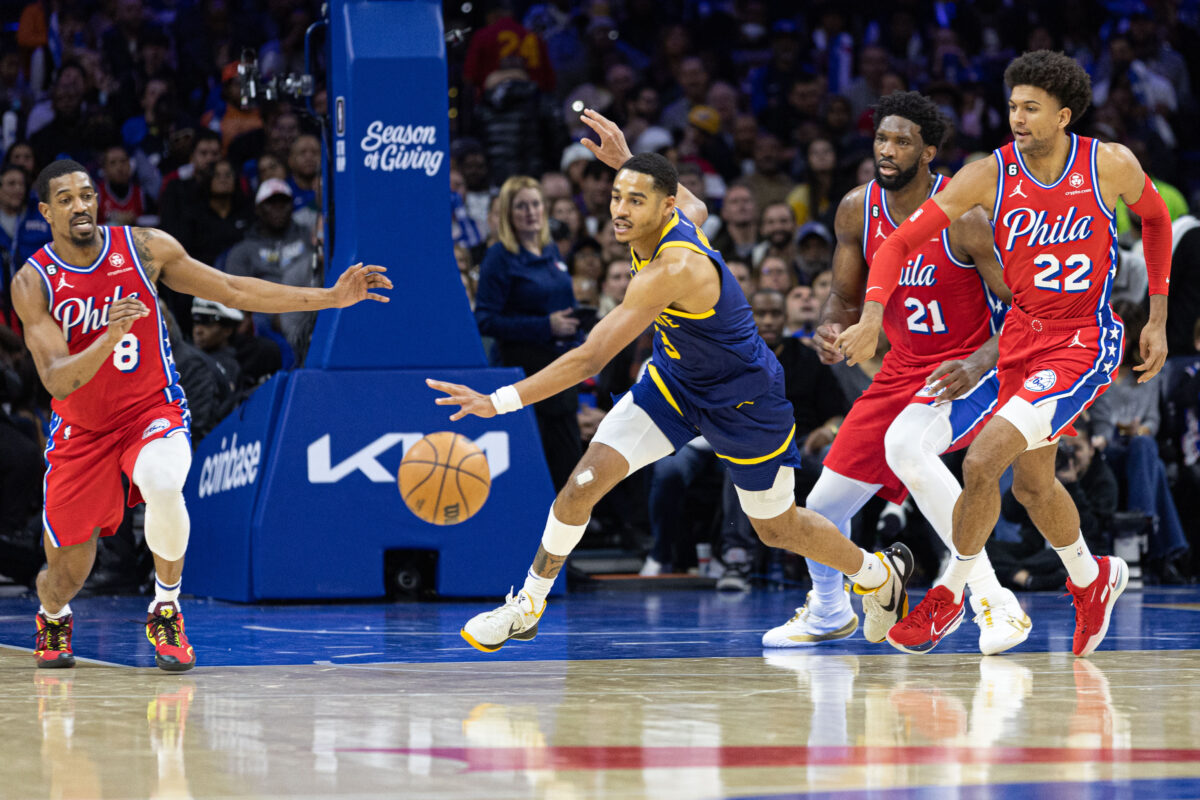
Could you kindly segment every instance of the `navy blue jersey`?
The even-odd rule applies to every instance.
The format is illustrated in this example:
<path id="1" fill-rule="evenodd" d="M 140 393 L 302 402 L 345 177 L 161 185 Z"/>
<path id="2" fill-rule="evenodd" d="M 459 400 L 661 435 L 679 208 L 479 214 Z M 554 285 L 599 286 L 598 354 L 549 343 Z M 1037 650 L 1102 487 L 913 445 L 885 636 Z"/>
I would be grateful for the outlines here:
<path id="1" fill-rule="evenodd" d="M 658 316 L 654 324 L 656 331 L 649 374 L 664 392 L 662 373 L 666 373 L 672 390 L 685 394 L 688 404 L 702 408 L 729 408 L 754 400 L 768 391 L 781 369 L 779 362 L 758 334 L 751 309 L 739 285 L 726 266 L 720 253 L 710 246 L 706 236 L 679 209 L 664 228 L 659 242 L 649 259 L 641 262 L 634 253 L 632 271 L 636 274 L 665 249 L 673 247 L 687 248 L 709 258 L 720 277 L 721 287 L 719 299 L 712 309 L 699 313 L 686 312 L 669 307 Z"/>

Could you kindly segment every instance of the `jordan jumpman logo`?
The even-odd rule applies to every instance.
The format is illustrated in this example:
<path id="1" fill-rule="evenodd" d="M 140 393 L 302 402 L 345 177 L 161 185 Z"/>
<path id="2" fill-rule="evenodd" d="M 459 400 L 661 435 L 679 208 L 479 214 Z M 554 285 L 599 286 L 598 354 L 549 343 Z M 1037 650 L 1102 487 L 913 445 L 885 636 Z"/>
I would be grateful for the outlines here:
<path id="1" fill-rule="evenodd" d="M 885 233 L 882 230 L 882 222 L 881 220 L 877 222 L 877 229 L 875 235 L 876 238 L 887 238 Z"/>
<path id="2" fill-rule="evenodd" d="M 62 274 L 55 291 L 60 291 L 65 288 L 76 288 L 67 282 L 65 274 Z"/>
<path id="3" fill-rule="evenodd" d="M 1020 196 L 1020 197 L 1028 199 L 1026 194 L 1022 191 L 1023 177 L 1009 194 L 1008 197 Z"/>
<path id="4" fill-rule="evenodd" d="M 1074 335 L 1072 342 L 1068 346 L 1069 348 L 1078 346 L 1078 347 L 1086 349 L 1086 345 L 1083 344 L 1080 339 L 1080 330 L 1077 330 Z"/>

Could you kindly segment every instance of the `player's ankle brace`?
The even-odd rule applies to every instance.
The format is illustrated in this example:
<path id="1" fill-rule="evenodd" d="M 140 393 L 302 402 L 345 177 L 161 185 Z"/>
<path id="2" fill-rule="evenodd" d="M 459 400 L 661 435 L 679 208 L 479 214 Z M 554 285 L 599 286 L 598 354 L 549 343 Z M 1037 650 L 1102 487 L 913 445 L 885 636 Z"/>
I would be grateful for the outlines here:
<path id="1" fill-rule="evenodd" d="M 514 386 L 510 385 L 506 385 L 498 389 L 489 396 L 492 403 L 498 415 L 513 412 L 524 407 L 518 392 Z"/>

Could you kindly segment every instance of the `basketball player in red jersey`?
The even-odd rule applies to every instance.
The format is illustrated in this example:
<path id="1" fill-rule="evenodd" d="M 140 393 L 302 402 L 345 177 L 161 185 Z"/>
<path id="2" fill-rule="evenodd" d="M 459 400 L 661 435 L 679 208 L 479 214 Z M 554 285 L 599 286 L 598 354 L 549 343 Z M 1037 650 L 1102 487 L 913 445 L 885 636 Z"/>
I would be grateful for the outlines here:
<path id="1" fill-rule="evenodd" d="M 1054 472 L 1057 439 L 1109 384 L 1124 351 L 1124 326 L 1110 306 L 1111 283 L 1116 271 L 1116 235 L 1113 207 L 1119 197 L 1141 216 L 1150 294 L 1150 319 L 1140 338 L 1140 383 L 1159 373 L 1167 354 L 1165 332 L 1172 226 L 1164 203 L 1128 148 L 1071 134 L 1067 127 L 1085 111 L 1092 95 L 1088 75 L 1078 63 L 1061 53 L 1037 50 L 1015 59 L 1006 70 L 1012 143 L 963 168 L 947 190 L 926 201 L 881 247 L 870 270 L 863 319 L 840 335 L 836 344 L 853 364 L 873 355 L 883 307 L 896 287 L 906 254 L 977 204 L 989 209 L 1013 302 L 1000 339 L 998 410 L 970 447 L 964 463 L 964 490 L 954 509 L 954 543 L 959 553 L 939 585 L 887 634 L 892 645 L 909 652 L 927 652 L 962 622 L 964 585 L 999 515 L 999 478 L 1010 464 L 1014 469 L 1013 492 L 1063 560 L 1077 612 L 1073 651 L 1078 657 L 1093 653 L 1107 632 L 1113 605 L 1127 584 L 1128 566 L 1116 556 L 1093 558 L 1080 533 L 1078 512 Z"/>
<path id="2" fill-rule="evenodd" d="M 73 667 L 71 600 L 82 586 L 94 562 L 98 537 L 113 534 L 123 518 L 121 473 L 130 478 L 129 505 L 146 500 L 145 537 L 156 564 L 156 591 L 144 628 L 156 651 L 156 662 L 163 670 L 182 671 L 194 667 L 195 654 L 187 639 L 178 601 L 184 555 L 190 528 L 182 490 L 191 458 L 188 408 L 171 355 L 166 327 L 158 309 L 156 284 L 160 279 L 176 291 L 218 301 L 233 308 L 272 313 L 350 306 L 364 299 L 388 301 L 373 290 L 391 287 L 382 267 L 357 265 L 348 269 L 331 289 L 299 288 L 224 274 L 190 258 L 174 238 L 155 229 L 97 226 L 97 190 L 83 167 L 74 161 L 58 160 L 46 167 L 37 179 L 40 212 L 51 226 L 53 241 L 33 255 L 14 277 L 12 296 L 41 380 L 54 399 L 44 483 L 44 536 L 48 567 L 36 580 L 39 599 L 35 656 L 38 667 Z"/>
<path id="3" fill-rule="evenodd" d="M 805 505 L 830 520 L 848 537 L 851 518 L 876 494 L 899 504 L 911 490 L 917 504 L 952 553 L 952 510 L 961 488 L 939 455 L 968 445 L 994 409 L 998 390 L 995 340 L 1010 296 L 993 249 L 993 232 L 984 210 L 977 208 L 918 247 L 884 313 L 883 322 L 891 348 L 867 391 L 855 401 L 824 461 L 821 474 Z M 947 128 L 934 102 L 916 92 L 897 92 L 881 99 L 875 110 L 875 179 L 849 192 L 841 202 L 835 226 L 839 242 L 834 257 L 834 286 L 823 310 L 815 341 L 823 362 L 835 363 L 843 357 L 833 344 L 842 329 L 858 320 L 869 265 L 898 222 L 951 182 L 929 171 Z M 791 620 L 763 634 L 763 647 L 802 647 L 849 637 L 859 624 L 838 572 L 809 559 L 813 590 Z M 968 581 L 983 654 L 994 654 L 1011 648 L 1027 639 L 1031 624 L 1012 592 L 1001 587 L 985 555 L 981 555 Z M 863 635 L 870 641 L 883 642 L 892 623 L 866 618 Z"/>

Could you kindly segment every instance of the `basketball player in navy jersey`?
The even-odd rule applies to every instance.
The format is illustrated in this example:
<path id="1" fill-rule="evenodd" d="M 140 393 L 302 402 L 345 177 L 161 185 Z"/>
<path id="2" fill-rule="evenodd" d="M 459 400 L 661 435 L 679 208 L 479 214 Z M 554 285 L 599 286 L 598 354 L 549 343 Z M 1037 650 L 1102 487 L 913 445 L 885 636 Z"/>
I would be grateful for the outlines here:
<path id="1" fill-rule="evenodd" d="M 62 159 L 49 164 L 37 178 L 39 210 L 51 227 L 53 241 L 34 254 L 15 275 L 11 294 L 41 381 L 53 397 L 43 515 L 47 569 L 38 574 L 35 658 L 38 668 L 73 668 L 71 600 L 83 585 L 94 563 L 98 538 L 115 532 L 123 517 L 122 473 L 130 479 L 129 504 L 146 501 L 145 539 L 155 559 L 155 597 L 149 608 L 144 631 L 155 647 L 157 666 L 168 671 L 189 670 L 197 661 L 188 641 L 178 600 L 190 525 L 182 491 L 191 460 L 189 413 L 156 297 L 159 280 L 178 292 L 217 301 L 233 308 L 272 313 L 346 307 L 365 299 L 388 301 L 374 290 L 391 287 L 382 267 L 357 265 L 346 270 L 332 288 L 301 288 L 227 275 L 190 258 L 173 236 L 148 228 L 98 226 L 98 193 L 86 170 L 76 162 Z"/>
<path id="2" fill-rule="evenodd" d="M 611 121 L 589 109 L 582 118 L 598 135 L 601 143 L 583 142 L 601 161 L 617 169 L 610 204 L 616 239 L 631 246 L 633 273 L 624 300 L 598 323 L 585 343 L 524 380 L 487 395 L 459 385 L 429 379 L 428 385 L 447 394 L 436 403 L 460 406 L 450 419 L 511 412 L 560 392 L 594 374 L 650 325 L 655 326 L 654 353 L 645 374 L 603 420 L 589 447 L 552 506 L 539 547 L 522 589 L 497 609 L 472 617 L 460 632 L 469 644 L 490 653 L 511 639 L 533 639 L 551 587 L 572 549 L 581 540 L 594 504 L 627 475 L 667 455 L 700 434 L 727 463 L 742 506 L 762 541 L 815 559 L 848 575 L 863 596 L 864 612 L 880 621 L 899 620 L 907 606 L 906 583 L 912 569 L 912 554 L 901 544 L 874 555 L 857 547 L 824 517 L 795 505 L 793 468 L 800 464 L 792 409 L 785 396 L 782 367 L 758 334 L 751 310 L 738 284 L 699 227 L 707 217 L 705 205 L 678 183 L 675 168 L 656 153 L 631 156 L 622 133 Z"/>

